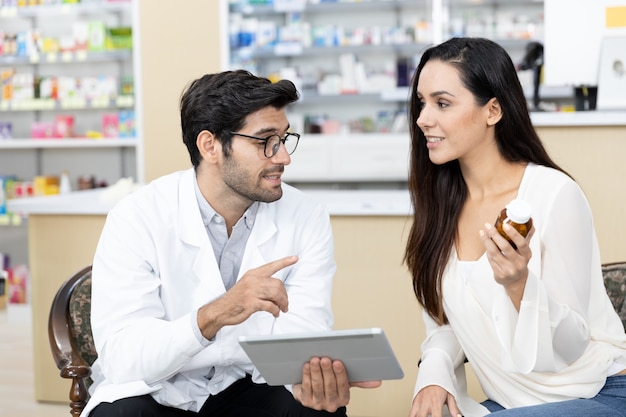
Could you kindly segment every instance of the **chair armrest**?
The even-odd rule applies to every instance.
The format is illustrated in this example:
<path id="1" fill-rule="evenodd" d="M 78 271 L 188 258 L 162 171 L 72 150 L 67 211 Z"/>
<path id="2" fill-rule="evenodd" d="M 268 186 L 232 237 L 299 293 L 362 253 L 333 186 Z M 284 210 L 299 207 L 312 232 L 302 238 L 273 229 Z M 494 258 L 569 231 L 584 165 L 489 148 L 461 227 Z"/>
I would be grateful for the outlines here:
<path id="1" fill-rule="evenodd" d="M 53 301 L 50 312 L 48 323 L 48 333 L 52 356 L 57 367 L 60 371 L 60 376 L 71 380 L 71 384 L 69 393 L 70 413 L 73 417 L 79 417 L 89 398 L 87 386 L 87 380 L 91 375 L 91 367 L 77 352 L 75 348 L 68 324 L 67 311 L 68 302 L 73 288 L 65 289 L 58 292 Z"/>

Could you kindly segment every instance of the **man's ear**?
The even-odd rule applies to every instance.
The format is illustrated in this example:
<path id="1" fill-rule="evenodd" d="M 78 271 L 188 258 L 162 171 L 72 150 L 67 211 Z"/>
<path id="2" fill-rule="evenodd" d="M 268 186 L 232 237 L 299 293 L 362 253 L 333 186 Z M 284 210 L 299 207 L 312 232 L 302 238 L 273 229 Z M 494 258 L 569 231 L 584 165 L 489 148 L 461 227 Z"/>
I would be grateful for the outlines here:
<path id="1" fill-rule="evenodd" d="M 203 159 L 209 162 L 215 161 L 221 153 L 221 144 L 215 137 L 213 133 L 207 130 L 203 130 L 197 135 L 196 145 Z"/>
<path id="2" fill-rule="evenodd" d="M 502 110 L 498 101 L 495 97 L 490 99 L 486 106 L 488 112 L 487 121 L 488 126 L 493 126 L 502 119 Z"/>

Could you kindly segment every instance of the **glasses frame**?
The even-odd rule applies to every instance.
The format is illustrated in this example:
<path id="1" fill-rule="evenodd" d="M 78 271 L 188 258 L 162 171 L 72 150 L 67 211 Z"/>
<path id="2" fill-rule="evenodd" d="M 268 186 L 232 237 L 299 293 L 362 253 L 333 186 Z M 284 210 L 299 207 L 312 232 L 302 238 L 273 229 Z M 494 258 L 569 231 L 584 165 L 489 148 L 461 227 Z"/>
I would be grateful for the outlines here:
<path id="1" fill-rule="evenodd" d="M 291 138 L 295 138 L 295 146 L 291 152 L 287 151 L 288 155 L 292 155 L 297 148 L 301 135 L 297 133 L 287 132 L 283 138 L 279 134 L 274 134 L 264 138 L 231 131 L 230 134 L 236 136 L 262 141 L 264 142 L 264 156 L 267 158 L 271 158 L 277 154 L 281 143 L 287 149 L 285 144 L 287 140 Z M 271 154 L 268 155 L 268 143 L 272 137 L 279 137 L 279 143 L 278 147 L 274 150 L 270 148 Z"/>

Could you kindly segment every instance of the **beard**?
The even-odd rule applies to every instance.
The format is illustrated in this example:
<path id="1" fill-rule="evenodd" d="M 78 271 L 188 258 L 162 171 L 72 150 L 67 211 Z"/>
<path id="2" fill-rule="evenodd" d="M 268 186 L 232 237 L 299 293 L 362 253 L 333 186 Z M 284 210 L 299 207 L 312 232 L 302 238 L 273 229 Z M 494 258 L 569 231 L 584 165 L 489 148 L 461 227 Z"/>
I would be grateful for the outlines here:
<path id="1" fill-rule="evenodd" d="M 276 201 L 281 198 L 283 193 L 281 185 L 276 185 L 272 186 L 264 183 L 263 177 L 282 173 L 284 170 L 284 166 L 280 165 L 264 171 L 258 176 L 250 172 L 243 166 L 237 163 L 232 156 L 225 158 L 222 170 L 222 175 L 224 183 L 235 193 L 244 198 L 252 202 L 261 202 L 268 203 Z"/>

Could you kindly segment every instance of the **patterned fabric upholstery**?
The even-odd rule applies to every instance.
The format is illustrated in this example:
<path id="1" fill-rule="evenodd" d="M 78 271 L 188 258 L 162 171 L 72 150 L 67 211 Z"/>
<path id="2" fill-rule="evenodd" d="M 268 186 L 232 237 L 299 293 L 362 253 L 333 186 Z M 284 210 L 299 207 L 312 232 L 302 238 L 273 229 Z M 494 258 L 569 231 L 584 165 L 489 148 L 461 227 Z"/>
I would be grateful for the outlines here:
<path id="1" fill-rule="evenodd" d="M 92 365 L 97 357 L 93 339 L 90 319 L 91 297 L 91 277 L 89 276 L 76 287 L 72 293 L 70 298 L 69 309 L 71 331 L 75 348 L 79 354 L 87 364 Z"/>
<path id="2" fill-rule="evenodd" d="M 619 263 L 612 263 L 603 265 L 602 269 L 603 269 L 604 280 L 607 292 L 626 330 L 626 262 L 621 262 Z"/>

